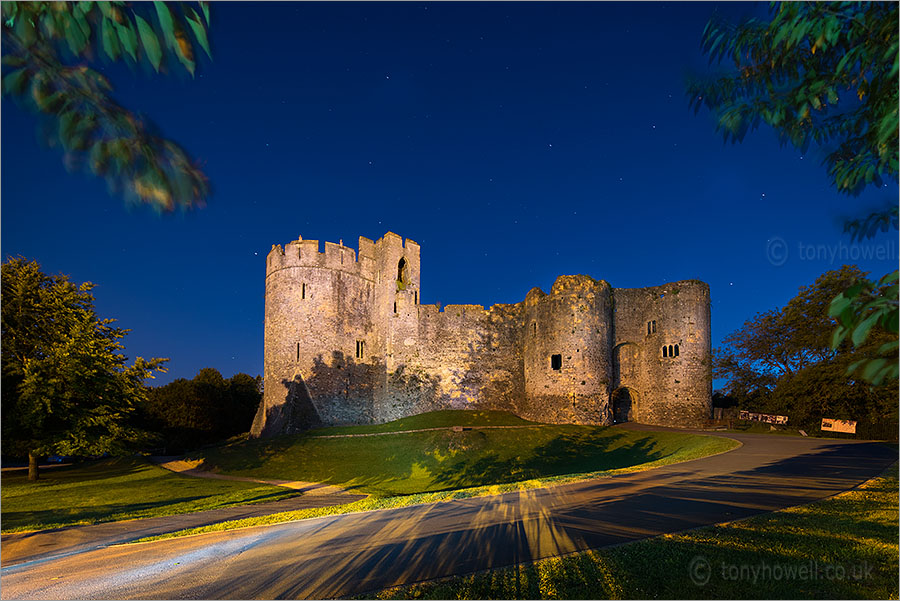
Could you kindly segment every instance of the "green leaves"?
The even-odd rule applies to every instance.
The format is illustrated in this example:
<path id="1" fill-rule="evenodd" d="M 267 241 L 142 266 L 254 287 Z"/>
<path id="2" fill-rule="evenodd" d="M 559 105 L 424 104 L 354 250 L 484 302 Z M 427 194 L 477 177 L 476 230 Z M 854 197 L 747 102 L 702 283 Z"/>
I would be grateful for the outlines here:
<path id="1" fill-rule="evenodd" d="M 175 33 L 173 17 L 171 12 L 164 2 L 158 1 L 153 2 L 167 47 L 171 48 L 175 48 Z"/>
<path id="2" fill-rule="evenodd" d="M 116 25 L 107 19 L 104 19 L 101 26 L 101 31 L 102 45 L 105 53 L 112 61 L 116 61 L 119 57 L 121 52 L 121 48 L 118 35 L 116 32 Z"/>
<path id="3" fill-rule="evenodd" d="M 134 62 L 137 62 L 137 34 L 131 26 L 124 26 L 116 24 L 116 28 L 122 47 L 128 54 Z"/>
<path id="4" fill-rule="evenodd" d="M 856 195 L 869 185 L 880 185 L 882 177 L 898 178 L 898 87 L 895 79 L 899 68 L 897 23 L 900 13 L 897 3 L 783 3 L 773 4 L 773 17 L 767 24 L 751 19 L 735 25 L 713 17 L 703 32 L 702 47 L 712 62 L 730 60 L 735 68 L 731 74 L 712 80 L 688 82 L 689 103 L 696 110 L 705 105 L 717 116 L 718 129 L 727 140 L 738 141 L 762 122 L 774 128 L 784 140 L 803 150 L 813 141 L 836 148 L 825 159 L 830 178 L 839 191 Z M 840 102 L 841 97 L 860 100 Z"/>
<path id="5" fill-rule="evenodd" d="M 29 75 L 28 70 L 23 68 L 24 69 L 17 69 L 6 74 L 3 78 L 2 85 L 4 93 L 21 94 L 27 89 L 29 81 Z"/>
<path id="6" fill-rule="evenodd" d="M 209 193 L 209 185 L 205 176 L 183 149 L 173 142 L 153 133 L 157 129 L 110 98 L 112 88 L 106 78 L 89 66 L 89 61 L 100 55 L 112 61 L 123 60 L 133 65 L 146 61 L 156 72 L 165 71 L 174 58 L 192 77 L 196 70 L 193 45 L 198 43 L 209 56 L 209 42 L 206 29 L 209 22 L 208 5 L 200 4 L 202 18 L 192 7 L 163 2 L 130 4 L 105 2 L 6 2 L 2 4 L 4 46 L 2 91 L 56 120 L 60 142 L 65 150 L 67 166 L 87 164 L 93 173 L 105 176 L 111 190 L 122 194 L 129 200 L 147 203 L 160 211 L 170 211 L 177 207 L 188 208 L 202 204 Z M 71 53 L 76 59 L 71 66 Z"/>
<path id="7" fill-rule="evenodd" d="M 135 15 L 136 20 L 141 42 L 147 57 L 154 69 L 158 72 L 159 70 L 162 58 L 162 52 L 156 35 L 148 23 L 140 15 Z"/>
<path id="8" fill-rule="evenodd" d="M 189 25 L 197 40 L 208 56 L 212 57 L 210 50 L 206 32 L 206 29 L 193 9 L 188 6 L 185 10 L 186 14 L 186 18 Z M 207 15 L 207 22 L 208 20 L 208 12 Z"/>
<path id="9" fill-rule="evenodd" d="M 854 347 L 860 347 L 866 342 L 874 328 L 879 327 L 894 339 L 879 346 L 874 357 L 870 356 L 853 363 L 848 369 L 848 375 L 862 366 L 861 378 L 876 386 L 888 380 L 896 380 L 898 376 L 897 352 L 898 320 L 898 270 L 884 276 L 877 283 L 863 279 L 834 298 L 829 308 L 829 315 L 838 319 L 839 324 L 833 335 L 831 347 L 837 349 L 848 337 Z"/>

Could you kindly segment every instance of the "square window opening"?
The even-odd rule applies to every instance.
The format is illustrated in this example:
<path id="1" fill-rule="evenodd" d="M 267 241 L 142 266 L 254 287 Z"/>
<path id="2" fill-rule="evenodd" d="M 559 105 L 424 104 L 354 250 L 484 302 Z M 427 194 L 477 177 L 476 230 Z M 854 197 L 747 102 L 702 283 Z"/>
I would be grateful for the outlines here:
<path id="1" fill-rule="evenodd" d="M 551 356 L 551 368 L 554 370 L 560 370 L 562 365 L 562 354 L 555 354 Z"/>

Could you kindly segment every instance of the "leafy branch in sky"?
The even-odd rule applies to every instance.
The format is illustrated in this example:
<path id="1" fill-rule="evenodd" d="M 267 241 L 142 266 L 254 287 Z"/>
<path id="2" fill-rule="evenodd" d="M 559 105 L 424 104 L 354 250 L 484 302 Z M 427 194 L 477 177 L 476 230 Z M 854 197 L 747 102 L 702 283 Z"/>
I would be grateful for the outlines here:
<path id="1" fill-rule="evenodd" d="M 805 151 L 812 142 L 826 150 L 824 163 L 835 187 L 843 193 L 858 194 L 869 185 L 882 186 L 884 179 L 898 181 L 898 36 L 899 3 L 893 2 L 788 2 L 771 4 L 772 20 L 748 19 L 738 25 L 713 17 L 703 33 L 702 47 L 712 63 L 733 62 L 733 68 L 718 78 L 688 82 L 689 101 L 695 111 L 706 105 L 717 118 L 717 127 L 727 141 L 739 142 L 762 122 L 774 128 L 781 140 Z M 835 349 L 848 337 L 856 348 L 864 344 L 872 327 L 881 326 L 894 340 L 880 346 L 874 355 L 852 363 L 847 373 L 860 369 L 862 378 L 874 384 L 897 380 L 898 271 L 894 271 L 875 282 L 862 278 L 833 300 L 829 314 L 840 321 L 831 346 Z M 845 229 L 856 241 L 873 237 L 880 230 L 897 229 L 896 197 L 892 198 L 892 208 L 847 223 Z"/>
<path id="2" fill-rule="evenodd" d="M 834 184 L 842 192 L 859 193 L 869 184 L 881 185 L 882 177 L 898 178 L 898 4 L 894 2 L 787 2 L 773 5 L 774 16 L 768 23 L 753 18 L 736 25 L 715 17 L 708 22 L 701 46 L 712 62 L 732 61 L 735 69 L 717 79 L 689 82 L 688 93 L 695 111 L 706 105 L 717 118 L 717 126 L 727 140 L 739 142 L 762 122 L 774 128 L 783 141 L 805 150 L 812 141 L 829 150 L 824 161 Z"/>
<path id="3" fill-rule="evenodd" d="M 210 55 L 208 38 L 209 12 L 207 3 L 200 2 L 197 10 L 180 2 L 175 9 L 165 2 L 142 3 L 108 2 L 2 2 L 3 91 L 51 118 L 65 152 L 67 165 L 86 163 L 95 174 L 106 178 L 111 190 L 165 212 L 202 204 L 210 191 L 206 176 L 181 146 L 159 134 L 150 123 L 113 101 L 111 82 L 88 64 L 104 54 L 110 61 L 123 61 L 133 66 L 146 62 L 157 72 L 167 69 L 174 58 L 192 77 L 196 68 L 195 45 Z"/>

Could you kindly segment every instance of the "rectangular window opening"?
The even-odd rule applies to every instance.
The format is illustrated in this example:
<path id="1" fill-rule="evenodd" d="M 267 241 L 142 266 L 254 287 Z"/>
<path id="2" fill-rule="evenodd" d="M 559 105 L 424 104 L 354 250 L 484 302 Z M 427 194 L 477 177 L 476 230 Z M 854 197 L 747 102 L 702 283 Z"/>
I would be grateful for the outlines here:
<path id="1" fill-rule="evenodd" d="M 364 341 L 361 341 L 361 340 L 356 342 L 356 359 L 360 359 L 364 358 Z"/>
<path id="2" fill-rule="evenodd" d="M 418 305 L 418 293 L 416 290 L 414 293 L 414 304 Z"/>
<path id="3" fill-rule="evenodd" d="M 300 355 L 300 345 L 299 341 L 296 345 L 296 361 L 299 361 Z"/>
<path id="4" fill-rule="evenodd" d="M 396 315 L 397 312 L 397 304 L 395 301 L 393 305 L 393 310 Z"/>
<path id="5" fill-rule="evenodd" d="M 301 299 L 305 299 L 306 297 L 306 285 L 304 282 L 301 287 Z"/>
<path id="6" fill-rule="evenodd" d="M 560 370 L 562 363 L 562 354 L 555 354 L 551 356 L 551 368 L 554 370 Z"/>

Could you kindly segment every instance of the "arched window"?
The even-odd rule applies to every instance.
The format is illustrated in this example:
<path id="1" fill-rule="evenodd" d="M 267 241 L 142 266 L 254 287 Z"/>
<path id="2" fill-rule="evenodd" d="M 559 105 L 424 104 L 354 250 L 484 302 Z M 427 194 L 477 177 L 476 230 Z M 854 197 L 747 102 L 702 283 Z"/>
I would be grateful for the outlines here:
<path id="1" fill-rule="evenodd" d="M 651 333 L 651 323 L 649 320 L 647 323 L 647 334 L 650 335 Z"/>
<path id="2" fill-rule="evenodd" d="M 536 322 L 533 322 L 532 325 L 532 330 L 533 338 L 537 337 L 536 336 Z"/>
<path id="3" fill-rule="evenodd" d="M 668 356 L 668 350 L 666 346 L 663 346 L 662 349 L 662 354 L 664 358 L 667 358 Z"/>
<path id="4" fill-rule="evenodd" d="M 654 320 L 650 323 L 652 323 L 652 333 L 656 333 L 657 329 L 657 325 L 655 320 Z"/>
<path id="5" fill-rule="evenodd" d="M 407 263 L 405 258 L 401 258 L 398 263 L 397 284 L 398 290 L 403 290 L 406 288 L 407 280 Z"/>
<path id="6" fill-rule="evenodd" d="M 674 355 L 675 357 L 679 356 L 679 345 L 676 344 L 674 347 Z"/>
<path id="7" fill-rule="evenodd" d="M 672 345 L 670 345 L 668 346 L 669 352 L 669 357 L 674 357 L 674 350 Z"/>

